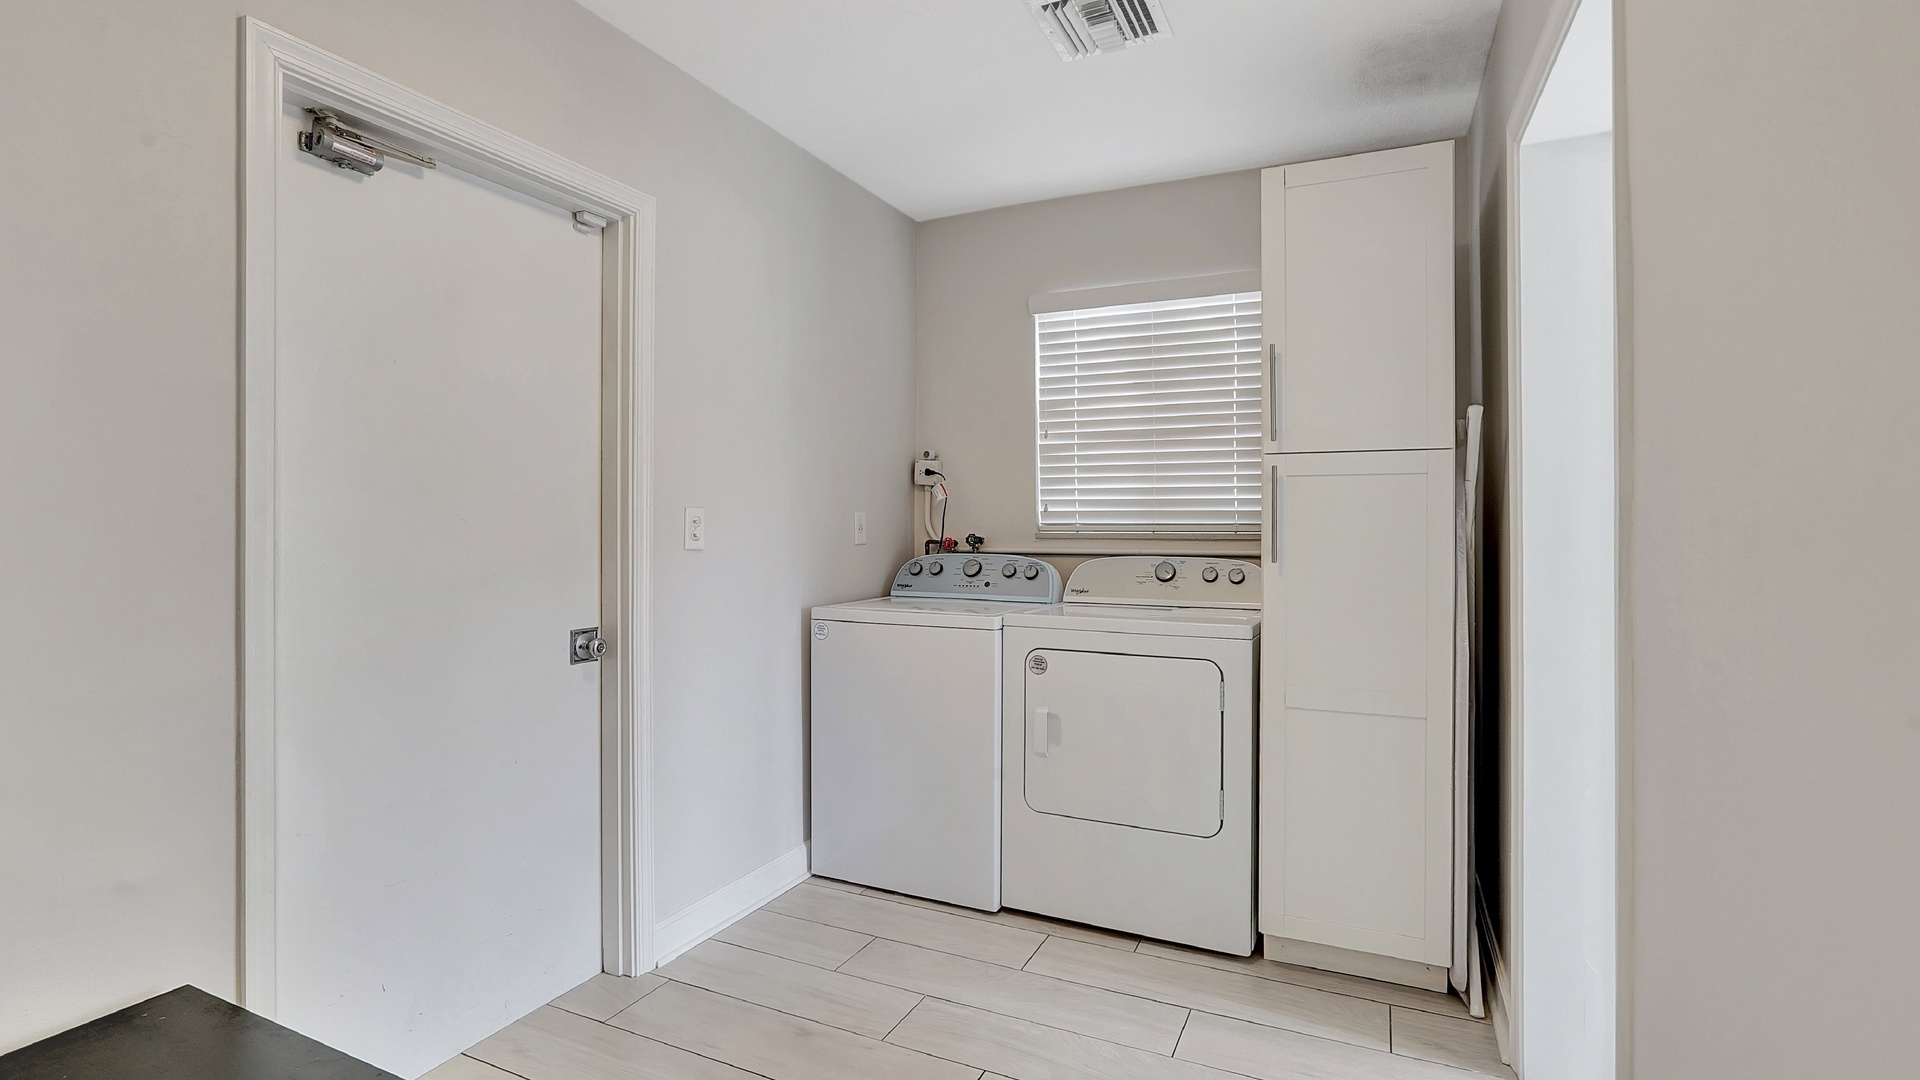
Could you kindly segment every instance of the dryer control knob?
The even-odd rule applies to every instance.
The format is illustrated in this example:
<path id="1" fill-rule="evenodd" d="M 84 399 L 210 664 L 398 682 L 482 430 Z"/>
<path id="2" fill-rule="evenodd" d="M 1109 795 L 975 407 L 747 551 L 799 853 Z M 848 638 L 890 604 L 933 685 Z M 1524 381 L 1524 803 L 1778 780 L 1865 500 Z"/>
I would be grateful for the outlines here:
<path id="1" fill-rule="evenodd" d="M 937 576 L 944 572 L 944 564 L 938 561 L 935 561 L 928 564 L 928 573 Z"/>
<path id="2" fill-rule="evenodd" d="M 1011 579 L 1017 575 L 1018 569 L 1015 564 L 1010 562 L 1003 565 L 1002 570 L 1003 577 Z"/>
<path id="3" fill-rule="evenodd" d="M 1209 565 L 1204 568 L 1201 575 L 1204 582 L 1211 583 L 1216 582 L 1219 576 L 1219 572 L 1216 567 Z"/>
<path id="4" fill-rule="evenodd" d="M 1036 564 L 1028 564 L 1024 570 L 1024 577 L 1029 580 L 1036 579 L 1040 573 L 1040 567 Z"/>
<path id="5" fill-rule="evenodd" d="M 924 571 L 923 563 L 914 562 L 909 564 L 908 569 L 908 573 L 913 576 L 921 575 Z"/>
<path id="6" fill-rule="evenodd" d="M 1171 582 L 1176 577 L 1177 571 L 1175 566 L 1169 561 L 1161 561 L 1154 569 L 1154 577 L 1161 582 Z"/>
<path id="7" fill-rule="evenodd" d="M 963 573 L 968 577 L 974 577 L 979 575 L 982 571 L 983 567 L 981 562 L 976 559 L 968 559 L 963 566 Z"/>
<path id="8" fill-rule="evenodd" d="M 1229 570 L 1228 577 L 1230 583 L 1236 585 L 1243 584 L 1246 579 L 1246 574 L 1243 568 L 1236 567 Z"/>

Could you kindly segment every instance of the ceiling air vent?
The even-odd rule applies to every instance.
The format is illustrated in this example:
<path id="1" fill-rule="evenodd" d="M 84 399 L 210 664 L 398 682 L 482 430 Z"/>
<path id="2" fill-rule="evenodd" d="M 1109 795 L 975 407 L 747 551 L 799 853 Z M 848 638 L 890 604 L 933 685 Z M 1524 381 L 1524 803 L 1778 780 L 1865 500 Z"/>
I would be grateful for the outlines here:
<path id="1" fill-rule="evenodd" d="M 1027 0 L 1030 10 L 1063 60 L 1071 61 L 1102 53 L 1115 52 L 1130 46 L 1171 34 L 1160 0 Z"/>

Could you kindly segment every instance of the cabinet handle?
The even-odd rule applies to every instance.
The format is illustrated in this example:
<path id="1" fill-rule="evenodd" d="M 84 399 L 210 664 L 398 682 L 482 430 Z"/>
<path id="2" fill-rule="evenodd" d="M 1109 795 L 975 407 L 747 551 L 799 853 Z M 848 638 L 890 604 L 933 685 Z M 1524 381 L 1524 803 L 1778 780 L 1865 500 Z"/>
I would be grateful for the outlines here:
<path id="1" fill-rule="evenodd" d="M 1269 347 L 1268 382 L 1269 399 L 1268 412 L 1269 442 L 1277 445 L 1279 441 L 1279 406 L 1280 396 L 1279 377 L 1279 356 L 1277 343 L 1271 343 Z"/>
<path id="2" fill-rule="evenodd" d="M 1280 572 L 1281 552 L 1281 535 L 1283 528 L 1282 480 L 1277 465 L 1271 467 L 1271 483 L 1269 501 L 1272 508 L 1272 518 L 1270 528 L 1270 553 L 1275 573 Z"/>

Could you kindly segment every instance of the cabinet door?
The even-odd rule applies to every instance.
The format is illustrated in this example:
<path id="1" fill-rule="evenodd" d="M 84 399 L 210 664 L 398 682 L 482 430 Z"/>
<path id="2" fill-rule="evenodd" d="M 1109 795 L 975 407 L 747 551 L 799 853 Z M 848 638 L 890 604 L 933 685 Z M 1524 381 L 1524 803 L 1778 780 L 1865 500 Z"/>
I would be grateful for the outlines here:
<path id="1" fill-rule="evenodd" d="M 1452 447 L 1455 385 L 1453 144 L 1448 142 L 1265 170 L 1263 177 L 1263 290 L 1268 389 L 1267 452 L 1329 452 Z"/>
<path id="2" fill-rule="evenodd" d="M 1270 488 L 1263 653 L 1261 756 L 1261 931 L 1276 936 L 1445 966 L 1451 959 L 1452 780 L 1453 450 L 1425 450 L 1347 454 L 1279 455 L 1266 458 Z"/>

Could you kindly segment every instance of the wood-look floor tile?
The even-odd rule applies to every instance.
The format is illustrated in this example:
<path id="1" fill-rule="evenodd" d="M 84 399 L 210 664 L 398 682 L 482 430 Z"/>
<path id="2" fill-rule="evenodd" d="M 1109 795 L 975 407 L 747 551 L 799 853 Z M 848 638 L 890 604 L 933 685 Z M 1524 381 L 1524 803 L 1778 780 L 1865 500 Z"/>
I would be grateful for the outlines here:
<path id="1" fill-rule="evenodd" d="M 841 968 L 841 972 L 949 1001 L 1170 1056 L 1187 1017 L 1187 1009 L 891 941 L 877 939 Z"/>
<path id="2" fill-rule="evenodd" d="M 1008 909 L 992 912 L 952 905 L 937 901 L 869 888 L 862 894 L 895 902 L 1051 935 L 1066 937 L 1128 951 L 1133 950 L 1140 942 L 1140 938 L 1116 932 Z"/>
<path id="3" fill-rule="evenodd" d="M 670 979 L 880 1040 L 918 1003 L 921 994 L 711 939 L 699 945 L 659 970 Z"/>
<path id="4" fill-rule="evenodd" d="M 420 1080 L 520 1080 L 515 1075 L 465 1055 L 460 1055 L 437 1067 L 424 1075 Z"/>
<path id="5" fill-rule="evenodd" d="M 860 893 L 864 891 L 865 887 L 861 885 L 815 875 L 807 879 L 806 883 L 847 892 Z"/>
<path id="6" fill-rule="evenodd" d="M 1142 941 L 1137 952 L 1251 975 L 1447 1016 L 1468 1017 L 1466 1004 L 1455 996 L 1391 984 L 1355 976 L 1275 962 L 1259 956 L 1237 957 L 1154 941 Z"/>
<path id="7" fill-rule="evenodd" d="M 469 1050 L 468 1055 L 529 1080 L 753 1080 L 751 1074 L 689 1052 L 552 1007 L 543 1007 Z"/>
<path id="8" fill-rule="evenodd" d="M 980 1070 L 755 1005 L 673 981 L 617 1016 L 609 1023 L 650 1038 L 778 1080 L 977 1080 Z"/>
<path id="9" fill-rule="evenodd" d="M 929 997 L 918 1006 L 888 1037 L 889 1042 L 980 1068 L 1017 1080 L 1232 1080 L 1228 1074 L 1197 1064 Z"/>
<path id="10" fill-rule="evenodd" d="M 1392 1012 L 1392 1048 L 1395 1053 L 1485 1074 L 1510 1077 L 1512 1072 L 1500 1059 L 1496 1038 L 1491 1024 L 1470 1020 L 1441 1017 L 1417 1011 L 1395 1008 Z"/>
<path id="11" fill-rule="evenodd" d="M 660 976 L 649 973 L 629 978 L 600 973 L 552 1002 L 555 1007 L 598 1021 L 604 1021 L 632 1004 L 665 982 Z"/>
<path id="12" fill-rule="evenodd" d="M 1050 937 L 1027 965 L 1026 970 L 1203 1011 L 1379 1049 L 1390 1049 L 1388 1005 L 1136 952 L 1128 953 Z"/>
<path id="13" fill-rule="evenodd" d="M 1015 968 L 1021 967 L 1045 939 L 1038 933 L 853 894 L 802 884 L 774 899 L 766 907 L 780 914 Z"/>
<path id="14" fill-rule="evenodd" d="M 824 968 L 835 969 L 873 940 L 871 936 L 819 923 L 794 918 L 762 909 L 749 914 L 716 934 L 715 939 Z"/>
<path id="15" fill-rule="evenodd" d="M 1466 1074 L 1433 1063 L 1230 1018 L 1194 1012 L 1174 1056 L 1263 1080 L 1472 1080 Z"/>

